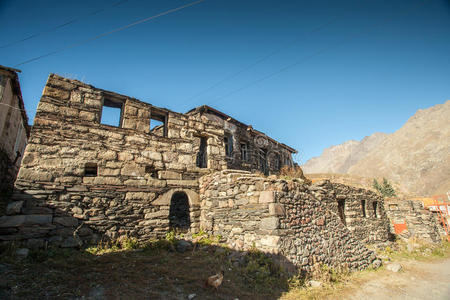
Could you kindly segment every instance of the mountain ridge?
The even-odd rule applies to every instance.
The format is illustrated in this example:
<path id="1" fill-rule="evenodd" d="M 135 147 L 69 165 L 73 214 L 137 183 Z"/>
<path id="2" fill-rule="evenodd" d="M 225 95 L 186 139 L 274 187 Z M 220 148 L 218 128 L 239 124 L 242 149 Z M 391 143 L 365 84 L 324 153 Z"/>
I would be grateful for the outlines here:
<path id="1" fill-rule="evenodd" d="M 305 173 L 331 173 L 346 174 L 374 178 L 384 177 L 401 185 L 404 190 L 413 195 L 426 196 L 424 195 L 443 194 L 450 189 L 450 121 L 448 121 L 450 114 L 450 100 L 426 109 L 420 109 L 399 129 L 391 134 L 375 133 L 362 139 L 360 142 L 352 140 L 325 149 L 322 154 L 307 161 L 302 167 Z"/>

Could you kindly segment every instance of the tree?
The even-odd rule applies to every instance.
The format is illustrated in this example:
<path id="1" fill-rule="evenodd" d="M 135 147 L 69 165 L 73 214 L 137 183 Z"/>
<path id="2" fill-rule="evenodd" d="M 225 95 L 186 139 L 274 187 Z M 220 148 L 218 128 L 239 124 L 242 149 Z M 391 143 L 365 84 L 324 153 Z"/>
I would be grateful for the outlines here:
<path id="1" fill-rule="evenodd" d="M 391 185 L 386 178 L 383 178 L 383 195 L 386 197 L 395 197 L 396 195 L 394 188 Z"/>
<path id="2" fill-rule="evenodd" d="M 374 189 L 375 189 L 381 194 L 385 197 L 395 197 L 396 195 L 394 188 L 391 185 L 386 178 L 383 178 L 383 182 L 381 186 L 376 179 L 374 179 L 373 184 Z"/>

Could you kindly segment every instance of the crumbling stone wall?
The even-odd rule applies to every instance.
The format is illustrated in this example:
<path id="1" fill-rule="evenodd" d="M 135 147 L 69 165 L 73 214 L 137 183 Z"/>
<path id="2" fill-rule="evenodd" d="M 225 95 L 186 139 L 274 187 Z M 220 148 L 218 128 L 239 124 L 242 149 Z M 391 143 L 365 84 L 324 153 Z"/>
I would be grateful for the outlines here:
<path id="1" fill-rule="evenodd" d="M 390 221 L 391 232 L 396 234 L 403 239 L 409 239 L 414 238 L 433 243 L 440 243 L 441 239 L 439 231 L 439 225 L 436 221 L 436 219 L 431 212 L 425 209 L 422 202 L 403 199 L 390 198 L 386 200 L 386 211 Z"/>
<path id="2" fill-rule="evenodd" d="M 51 73 L 44 89 L 35 117 L 30 139 L 26 149 L 16 183 L 12 201 L 7 208 L 7 216 L 0 217 L 0 240 L 18 240 L 36 247 L 46 243 L 68 247 L 95 241 L 105 236 L 112 238 L 125 234 L 143 239 L 161 236 L 170 229 L 171 211 L 178 211 L 175 215 L 184 215 L 176 209 L 171 209 L 172 197 L 184 193 L 189 201 L 189 228 L 195 232 L 199 226 L 198 178 L 212 171 L 226 169 L 228 165 L 226 151 L 224 146 L 225 126 L 223 122 L 215 122 L 207 117 L 205 112 L 196 110 L 188 114 L 183 114 L 157 107 L 126 96 L 99 89 L 75 80 L 70 80 Z M 118 127 L 101 124 L 103 110 L 105 106 L 120 108 L 120 118 Z M 207 166 L 199 167 L 197 163 L 202 139 L 206 140 Z M 150 123 L 156 119 L 164 124 L 151 129 Z M 286 146 L 279 146 L 282 152 L 286 150 Z"/>
<path id="3" fill-rule="evenodd" d="M 351 222 L 348 228 L 338 214 L 338 200 L 343 195 L 347 201 L 346 211 L 348 222 L 357 218 L 356 213 L 350 214 L 357 206 L 359 211 L 360 198 L 365 197 L 368 202 L 376 200 L 382 208 L 383 202 L 376 194 L 349 187 L 335 186 L 328 181 L 324 181 L 309 185 L 300 180 L 285 180 L 261 177 L 257 175 L 234 170 L 226 170 L 202 177 L 200 181 L 201 214 L 200 223 L 201 228 L 214 234 L 223 236 L 231 246 L 241 250 L 255 246 L 263 251 L 281 254 L 303 270 L 309 271 L 315 263 L 320 262 L 333 266 L 344 265 L 354 269 L 362 269 L 368 266 L 375 258 L 374 254 L 363 245 L 367 242 L 385 242 L 388 237 L 388 226 L 385 213 L 376 218 L 368 215 L 361 225 L 367 233 L 362 235 L 362 229 Z"/>

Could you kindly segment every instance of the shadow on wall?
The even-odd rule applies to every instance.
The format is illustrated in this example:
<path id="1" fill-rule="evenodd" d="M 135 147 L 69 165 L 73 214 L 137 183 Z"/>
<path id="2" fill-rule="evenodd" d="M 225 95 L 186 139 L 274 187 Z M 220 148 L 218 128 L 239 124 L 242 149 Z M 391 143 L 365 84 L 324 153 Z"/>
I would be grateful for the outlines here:
<path id="1" fill-rule="evenodd" d="M 121 193 L 116 194 L 109 190 L 97 191 L 84 198 L 77 193 L 46 191 L 41 190 L 38 194 L 26 193 L 16 190 L 13 195 L 13 201 L 6 206 L 6 215 L 0 217 L 0 242 L 7 242 L 14 241 L 22 246 L 33 249 L 44 248 L 53 246 L 67 248 L 96 244 L 101 241 L 109 241 L 125 235 L 143 240 L 147 240 L 162 237 L 171 230 L 197 233 L 199 224 L 198 196 L 194 191 L 186 189 L 172 189 L 151 202 L 147 199 L 138 199 L 134 197 L 143 197 L 150 193 Z"/>
<path id="2" fill-rule="evenodd" d="M 34 250 L 28 255 L 26 269 L 22 263 L 6 274 L 6 281 L 12 286 L 23 286 L 28 288 L 18 289 L 5 289 L 2 295 L 6 298 L 56 298 L 63 293 L 67 297 L 82 297 L 91 298 L 94 294 L 103 299 L 123 298 L 134 299 L 144 298 L 157 299 L 187 299 L 189 295 L 196 294 L 196 299 L 277 299 L 288 290 L 290 276 L 283 269 L 294 269 L 293 265 L 282 256 L 269 256 L 257 251 L 235 251 L 219 245 L 211 245 L 207 239 L 194 243 L 184 240 L 171 240 L 165 239 L 142 245 L 134 245 L 125 241 L 114 252 L 101 254 L 98 248 L 89 248 L 85 250 L 63 249 Z M 223 281 L 216 291 L 213 287 L 205 287 L 205 279 L 221 271 L 225 272 Z M 0 261 L 8 260 L 8 253 L 2 252 Z M 66 271 L 69 264 L 70 272 Z"/>

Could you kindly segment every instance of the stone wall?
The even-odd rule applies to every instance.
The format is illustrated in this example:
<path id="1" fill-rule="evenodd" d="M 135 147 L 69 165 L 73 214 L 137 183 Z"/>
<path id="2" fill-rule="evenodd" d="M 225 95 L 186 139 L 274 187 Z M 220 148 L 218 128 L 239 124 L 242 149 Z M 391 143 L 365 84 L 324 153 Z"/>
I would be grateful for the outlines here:
<path id="1" fill-rule="evenodd" d="M 18 70 L 0 66 L 0 201 L 2 206 L 6 200 L 1 198 L 6 194 L 12 190 L 14 181 L 17 174 L 26 144 L 29 132 L 28 119 L 25 110 L 20 89 L 19 79 L 17 74 Z M 2 208 L 0 214 L 4 213 Z"/>
<path id="2" fill-rule="evenodd" d="M 114 238 L 125 234 L 143 239 L 159 237 L 168 231 L 174 218 L 188 214 L 187 219 L 171 225 L 186 224 L 194 232 L 199 228 L 198 178 L 207 173 L 228 168 L 228 162 L 224 141 L 227 123 L 210 120 L 206 111 L 195 110 L 187 114 L 178 113 L 125 96 L 99 89 L 75 80 L 70 80 L 51 73 L 44 89 L 36 114 L 30 138 L 24 154 L 21 168 L 16 181 L 12 201 L 7 208 L 7 216 L 0 217 L 0 240 L 15 240 L 39 246 L 46 243 L 63 246 L 72 246 L 95 241 L 104 237 Z M 102 118 L 106 107 L 120 110 L 117 126 L 106 125 Z M 198 160 L 202 140 L 207 142 L 203 146 L 206 153 L 206 165 L 198 166 Z M 173 196 L 182 203 L 188 200 L 189 204 L 172 209 Z M 162 121 L 162 126 L 150 127 L 155 120 Z M 285 151 L 289 147 L 279 144 L 279 151 Z M 190 212 L 183 213 L 187 206 Z M 271 139 L 264 135 L 258 133 L 261 137 Z M 238 122 L 231 119 L 225 122 Z"/>
<path id="3" fill-rule="evenodd" d="M 254 246 L 266 252 L 281 254 L 303 270 L 309 271 L 316 262 L 322 262 L 334 266 L 345 265 L 353 269 L 362 269 L 368 266 L 375 258 L 374 254 L 363 245 L 369 242 L 385 242 L 388 238 L 388 223 L 383 210 L 383 200 L 372 192 L 331 184 L 328 180 L 309 185 L 300 180 L 282 180 L 272 176 L 265 178 L 254 174 L 233 170 L 226 170 L 202 177 L 200 181 L 201 214 L 200 223 L 201 228 L 216 235 L 222 235 L 232 247 L 243 251 Z M 372 216 L 369 209 L 364 220 L 359 215 L 361 211 L 360 204 L 363 198 L 369 204 L 377 200 L 380 211 L 378 217 Z M 338 203 L 340 199 L 345 199 L 344 210 L 347 227 L 339 214 Z"/>
<path id="4" fill-rule="evenodd" d="M 439 226 L 433 213 L 425 209 L 422 202 L 403 199 L 390 198 L 386 200 L 386 204 L 387 214 L 390 220 L 391 231 L 395 233 L 400 237 L 404 239 L 409 239 L 413 238 L 433 243 L 440 243 L 441 239 L 439 231 Z"/>

